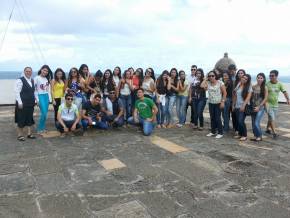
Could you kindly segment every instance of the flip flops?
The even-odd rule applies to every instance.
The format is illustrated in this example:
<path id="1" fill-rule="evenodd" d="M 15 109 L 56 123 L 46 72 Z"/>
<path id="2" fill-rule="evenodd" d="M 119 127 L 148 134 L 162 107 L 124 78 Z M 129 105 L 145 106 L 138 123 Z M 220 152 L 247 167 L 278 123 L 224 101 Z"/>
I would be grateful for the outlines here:
<path id="1" fill-rule="evenodd" d="M 31 139 L 35 139 L 37 138 L 33 135 L 31 134 L 26 136 L 28 137 L 26 138 Z"/>

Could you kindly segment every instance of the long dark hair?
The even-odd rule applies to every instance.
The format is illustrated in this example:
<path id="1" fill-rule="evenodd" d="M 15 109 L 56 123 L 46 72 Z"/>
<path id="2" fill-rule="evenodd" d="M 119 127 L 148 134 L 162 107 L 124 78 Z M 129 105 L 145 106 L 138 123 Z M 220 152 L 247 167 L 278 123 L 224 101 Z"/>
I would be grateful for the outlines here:
<path id="1" fill-rule="evenodd" d="M 197 74 L 198 70 L 201 74 L 200 82 L 202 82 L 204 79 L 204 72 L 202 68 L 198 68 L 196 71 Z"/>
<path id="2" fill-rule="evenodd" d="M 245 100 L 249 91 L 251 84 L 251 76 L 248 74 L 243 75 L 246 76 L 248 79 L 246 83 L 246 85 L 245 83 L 242 91 L 242 96 L 244 100 Z"/>
<path id="3" fill-rule="evenodd" d="M 186 78 L 183 79 L 182 80 L 180 75 L 181 75 L 183 72 L 186 77 L 185 71 L 184 70 L 180 70 L 178 74 L 179 74 L 180 82 L 181 80 L 182 85 L 184 85 L 185 79 Z"/>
<path id="4" fill-rule="evenodd" d="M 82 64 L 79 69 L 79 73 L 81 77 L 82 76 L 85 80 L 88 76 L 88 73 L 86 76 L 85 73 L 83 71 L 84 68 L 90 69 L 88 67 L 88 65 L 84 64 Z"/>
<path id="5" fill-rule="evenodd" d="M 115 90 L 115 85 L 113 79 L 113 74 L 111 70 L 110 69 L 106 69 L 108 70 L 104 70 L 106 71 L 104 72 L 102 80 L 101 85 L 102 92 L 104 92 L 105 87 L 107 86 L 108 93 L 109 92 Z M 106 79 L 105 77 L 106 73 L 109 73 L 108 83 L 106 86 Z"/>
<path id="6" fill-rule="evenodd" d="M 49 83 L 51 81 L 53 77 L 53 73 L 49 66 L 47 65 L 43 65 L 38 72 L 38 75 L 40 75 L 42 70 L 45 69 L 49 70 L 48 71 L 48 75 L 47 73 L 46 77 Z"/>
<path id="7" fill-rule="evenodd" d="M 135 76 L 136 72 L 139 72 L 139 87 L 141 87 L 143 82 L 144 77 L 143 70 L 142 68 L 137 68 L 135 72 L 134 73 Z"/>
<path id="8" fill-rule="evenodd" d="M 178 72 L 176 68 L 172 68 L 170 71 L 169 76 L 170 74 L 170 78 L 171 76 L 173 71 L 177 72 L 176 73 L 176 75 L 174 79 L 174 84 L 176 85 L 178 81 Z"/>
<path id="9" fill-rule="evenodd" d="M 243 69 L 239 69 L 236 74 L 235 78 L 234 87 L 236 88 L 238 84 L 240 81 L 239 75 L 238 75 L 240 71 L 244 73 L 244 75 L 246 75 L 246 71 Z"/>
<path id="10" fill-rule="evenodd" d="M 72 76 L 72 72 L 75 71 L 77 72 L 77 83 L 81 82 L 80 81 L 80 75 L 78 69 L 75 67 L 74 67 L 70 69 L 68 77 L 68 88 L 69 86 L 69 89 L 72 82 L 72 78 L 73 80 Z"/>
<path id="11" fill-rule="evenodd" d="M 114 76 L 115 69 L 118 69 L 119 70 L 119 74 L 116 76 L 120 77 L 118 78 L 121 79 L 121 68 L 118 66 L 117 65 L 114 69 L 113 74 Z"/>
<path id="12" fill-rule="evenodd" d="M 260 77 L 259 76 L 263 77 L 264 80 L 263 81 L 260 87 L 261 91 L 260 93 L 260 97 L 264 99 L 265 95 L 266 80 L 266 77 L 264 73 L 259 73 L 256 78 Z"/>
<path id="13" fill-rule="evenodd" d="M 65 72 L 61 69 L 63 68 L 57 68 L 55 71 L 54 76 L 54 80 L 58 82 L 59 82 L 59 80 L 57 76 L 57 73 L 60 72 L 62 73 L 61 79 L 64 83 L 66 79 L 66 75 Z"/>
<path id="14" fill-rule="evenodd" d="M 156 78 L 155 77 L 155 73 L 153 69 L 154 68 L 149 67 L 148 69 L 150 69 L 151 73 L 151 77 L 154 81 L 155 83 Z"/>
<path id="15" fill-rule="evenodd" d="M 166 83 L 164 86 L 163 80 L 163 76 L 166 75 L 164 74 L 169 75 L 169 72 L 166 70 L 164 70 L 160 76 L 158 78 L 156 82 L 156 86 L 157 90 L 161 89 L 165 86 L 167 85 Z M 167 82 L 168 84 L 168 81 Z"/>

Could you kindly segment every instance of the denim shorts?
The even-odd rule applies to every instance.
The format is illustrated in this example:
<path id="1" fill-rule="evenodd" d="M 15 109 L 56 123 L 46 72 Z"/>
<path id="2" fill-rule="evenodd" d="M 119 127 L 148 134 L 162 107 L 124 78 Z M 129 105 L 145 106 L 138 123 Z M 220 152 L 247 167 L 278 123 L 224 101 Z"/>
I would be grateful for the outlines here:
<path id="1" fill-rule="evenodd" d="M 277 117 L 278 108 L 274 107 L 269 107 L 268 109 L 267 107 L 268 119 L 270 121 L 274 121 L 278 118 Z"/>

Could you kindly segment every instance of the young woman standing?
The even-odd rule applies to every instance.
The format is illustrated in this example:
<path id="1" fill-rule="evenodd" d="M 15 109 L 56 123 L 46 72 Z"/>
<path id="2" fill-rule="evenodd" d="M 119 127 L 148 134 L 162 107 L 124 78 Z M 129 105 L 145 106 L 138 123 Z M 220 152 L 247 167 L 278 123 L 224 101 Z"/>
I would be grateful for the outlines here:
<path id="1" fill-rule="evenodd" d="M 61 100 L 64 96 L 65 90 L 66 76 L 64 72 L 61 68 L 57 68 L 54 74 L 54 78 L 51 82 L 51 93 L 52 101 L 54 109 L 55 117 L 55 123 L 57 120 L 57 115 L 58 109 L 61 104 Z"/>
<path id="2" fill-rule="evenodd" d="M 173 110 L 176 103 L 176 98 L 178 91 L 178 73 L 176 68 L 172 68 L 170 71 L 170 75 L 167 89 L 168 89 L 167 96 L 167 103 L 166 107 L 167 115 L 167 128 L 172 128 L 174 120 L 173 121 L 174 114 Z"/>
<path id="3" fill-rule="evenodd" d="M 138 98 L 137 97 L 137 89 L 138 89 L 142 86 L 143 80 L 143 69 L 141 68 L 137 68 L 132 77 L 132 81 L 133 89 L 131 93 L 132 102 L 132 106 L 131 111 L 133 111 L 135 103 L 135 102 Z"/>
<path id="4" fill-rule="evenodd" d="M 245 122 L 246 115 L 245 112 L 246 105 L 249 104 L 251 98 L 252 92 L 251 81 L 251 77 L 249 74 L 245 74 L 241 79 L 239 84 L 237 86 L 234 91 L 233 102 L 233 108 L 235 109 L 235 113 L 237 117 L 238 135 L 234 137 L 241 140 L 239 141 L 243 141 L 247 140 L 247 130 Z"/>
<path id="5" fill-rule="evenodd" d="M 166 128 L 166 125 L 164 124 L 165 120 L 166 112 L 166 98 L 168 82 L 169 72 L 166 70 L 162 72 L 162 73 L 158 78 L 156 82 L 156 104 L 158 108 L 157 117 L 157 128 Z"/>
<path id="6" fill-rule="evenodd" d="M 122 77 L 121 76 L 122 72 L 121 74 L 121 68 L 118 66 L 116 66 L 113 71 L 113 80 L 115 84 L 115 85 L 118 89 L 119 86 L 119 82 L 120 83 Z M 119 96 L 119 92 L 118 91 L 120 90 L 117 90 L 117 96 Z"/>
<path id="7" fill-rule="evenodd" d="M 101 83 L 101 87 L 103 94 L 103 99 L 105 99 L 109 96 L 109 92 L 112 91 L 116 91 L 117 93 L 117 88 L 113 79 L 113 75 L 111 70 L 109 69 L 107 69 L 104 73 L 103 78 Z"/>
<path id="8" fill-rule="evenodd" d="M 124 73 L 123 77 L 120 82 L 119 84 L 118 91 L 120 94 L 120 99 L 122 100 L 123 106 L 126 110 L 126 114 L 125 118 L 127 122 L 128 120 L 128 119 L 131 115 L 131 107 L 132 101 L 131 96 L 131 92 L 133 89 L 133 85 L 131 77 L 131 72 L 128 70 L 127 69 Z"/>
<path id="9" fill-rule="evenodd" d="M 34 80 L 35 84 L 35 96 L 38 107 L 39 105 L 40 111 L 40 116 L 37 131 L 41 134 L 45 132 L 47 115 L 49 106 L 50 98 L 50 89 L 49 68 L 47 65 L 43 65 L 45 66 L 42 66 Z"/>
<path id="10" fill-rule="evenodd" d="M 217 79 L 217 75 L 215 71 L 210 71 L 208 74 L 208 84 L 207 82 L 208 96 L 209 108 L 211 124 L 211 132 L 207 135 L 208 137 L 215 136 L 215 138 L 219 139 L 223 137 L 223 129 L 221 119 L 221 111 L 222 111 L 224 107 L 224 103 L 226 100 L 227 92 L 226 94 L 226 89 L 222 81 L 221 81 Z M 218 130 L 218 134 L 216 136 L 216 129 Z"/>
<path id="11" fill-rule="evenodd" d="M 204 121 L 203 112 L 206 105 L 206 94 L 207 84 L 205 80 L 204 79 L 204 74 L 203 70 L 200 68 L 196 70 L 196 77 L 194 81 L 191 84 L 189 91 L 189 102 L 191 103 L 191 107 L 193 111 L 194 116 L 193 119 L 193 128 L 202 131 L 204 126 Z M 199 128 L 198 125 L 198 120 L 199 122 Z"/>
<path id="12" fill-rule="evenodd" d="M 152 99 L 153 101 L 155 89 L 155 83 L 152 77 L 152 73 L 150 69 L 149 68 L 145 71 L 145 75 L 142 85 L 143 90 L 144 88 L 144 96 Z"/>
<path id="13" fill-rule="evenodd" d="M 78 68 L 71 68 L 69 74 L 67 83 L 66 87 L 66 91 L 70 93 L 74 96 L 74 102 L 77 106 L 79 111 L 81 111 L 82 104 L 83 98 L 82 91 L 85 87 L 85 81 L 80 75 L 77 69 Z"/>
<path id="14" fill-rule="evenodd" d="M 229 132 L 229 125 L 230 113 L 230 109 L 232 105 L 232 101 L 233 87 L 233 82 L 230 77 L 228 73 L 223 73 L 223 79 L 222 79 L 226 88 L 227 93 L 227 97 L 226 99 L 224 108 L 222 113 L 223 119 L 223 124 L 224 132 Z"/>
<path id="15" fill-rule="evenodd" d="M 178 93 L 176 101 L 176 108 L 177 116 L 179 121 L 177 125 L 175 126 L 180 127 L 181 127 L 185 124 L 186 118 L 186 108 L 188 101 L 188 95 L 189 83 L 186 79 L 186 76 L 184 71 L 182 70 L 180 71 L 179 72 L 179 78 L 180 78 L 178 82 Z"/>
<path id="16" fill-rule="evenodd" d="M 265 110 L 265 105 L 267 101 L 268 97 L 268 89 L 266 86 L 266 78 L 264 73 L 259 73 L 256 78 L 257 80 L 257 84 L 252 87 L 253 91 L 251 99 L 251 103 L 253 107 L 254 111 L 255 112 L 251 115 L 252 121 L 252 127 L 255 138 L 250 140 L 257 141 L 261 141 L 262 139 L 262 132 L 261 128 L 260 123 L 263 117 Z"/>

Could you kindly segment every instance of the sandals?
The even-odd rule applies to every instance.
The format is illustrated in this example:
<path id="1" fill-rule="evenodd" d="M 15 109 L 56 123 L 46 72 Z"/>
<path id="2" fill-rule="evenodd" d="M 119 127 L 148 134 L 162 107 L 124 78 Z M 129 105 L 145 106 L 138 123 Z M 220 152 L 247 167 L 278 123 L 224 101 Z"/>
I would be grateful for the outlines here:
<path id="1" fill-rule="evenodd" d="M 19 141 L 25 141 L 25 137 L 23 136 L 18 136 L 17 139 Z"/>
<path id="2" fill-rule="evenodd" d="M 35 139 L 37 138 L 33 135 L 31 134 L 26 136 L 28 137 L 26 138 L 31 139 Z"/>

